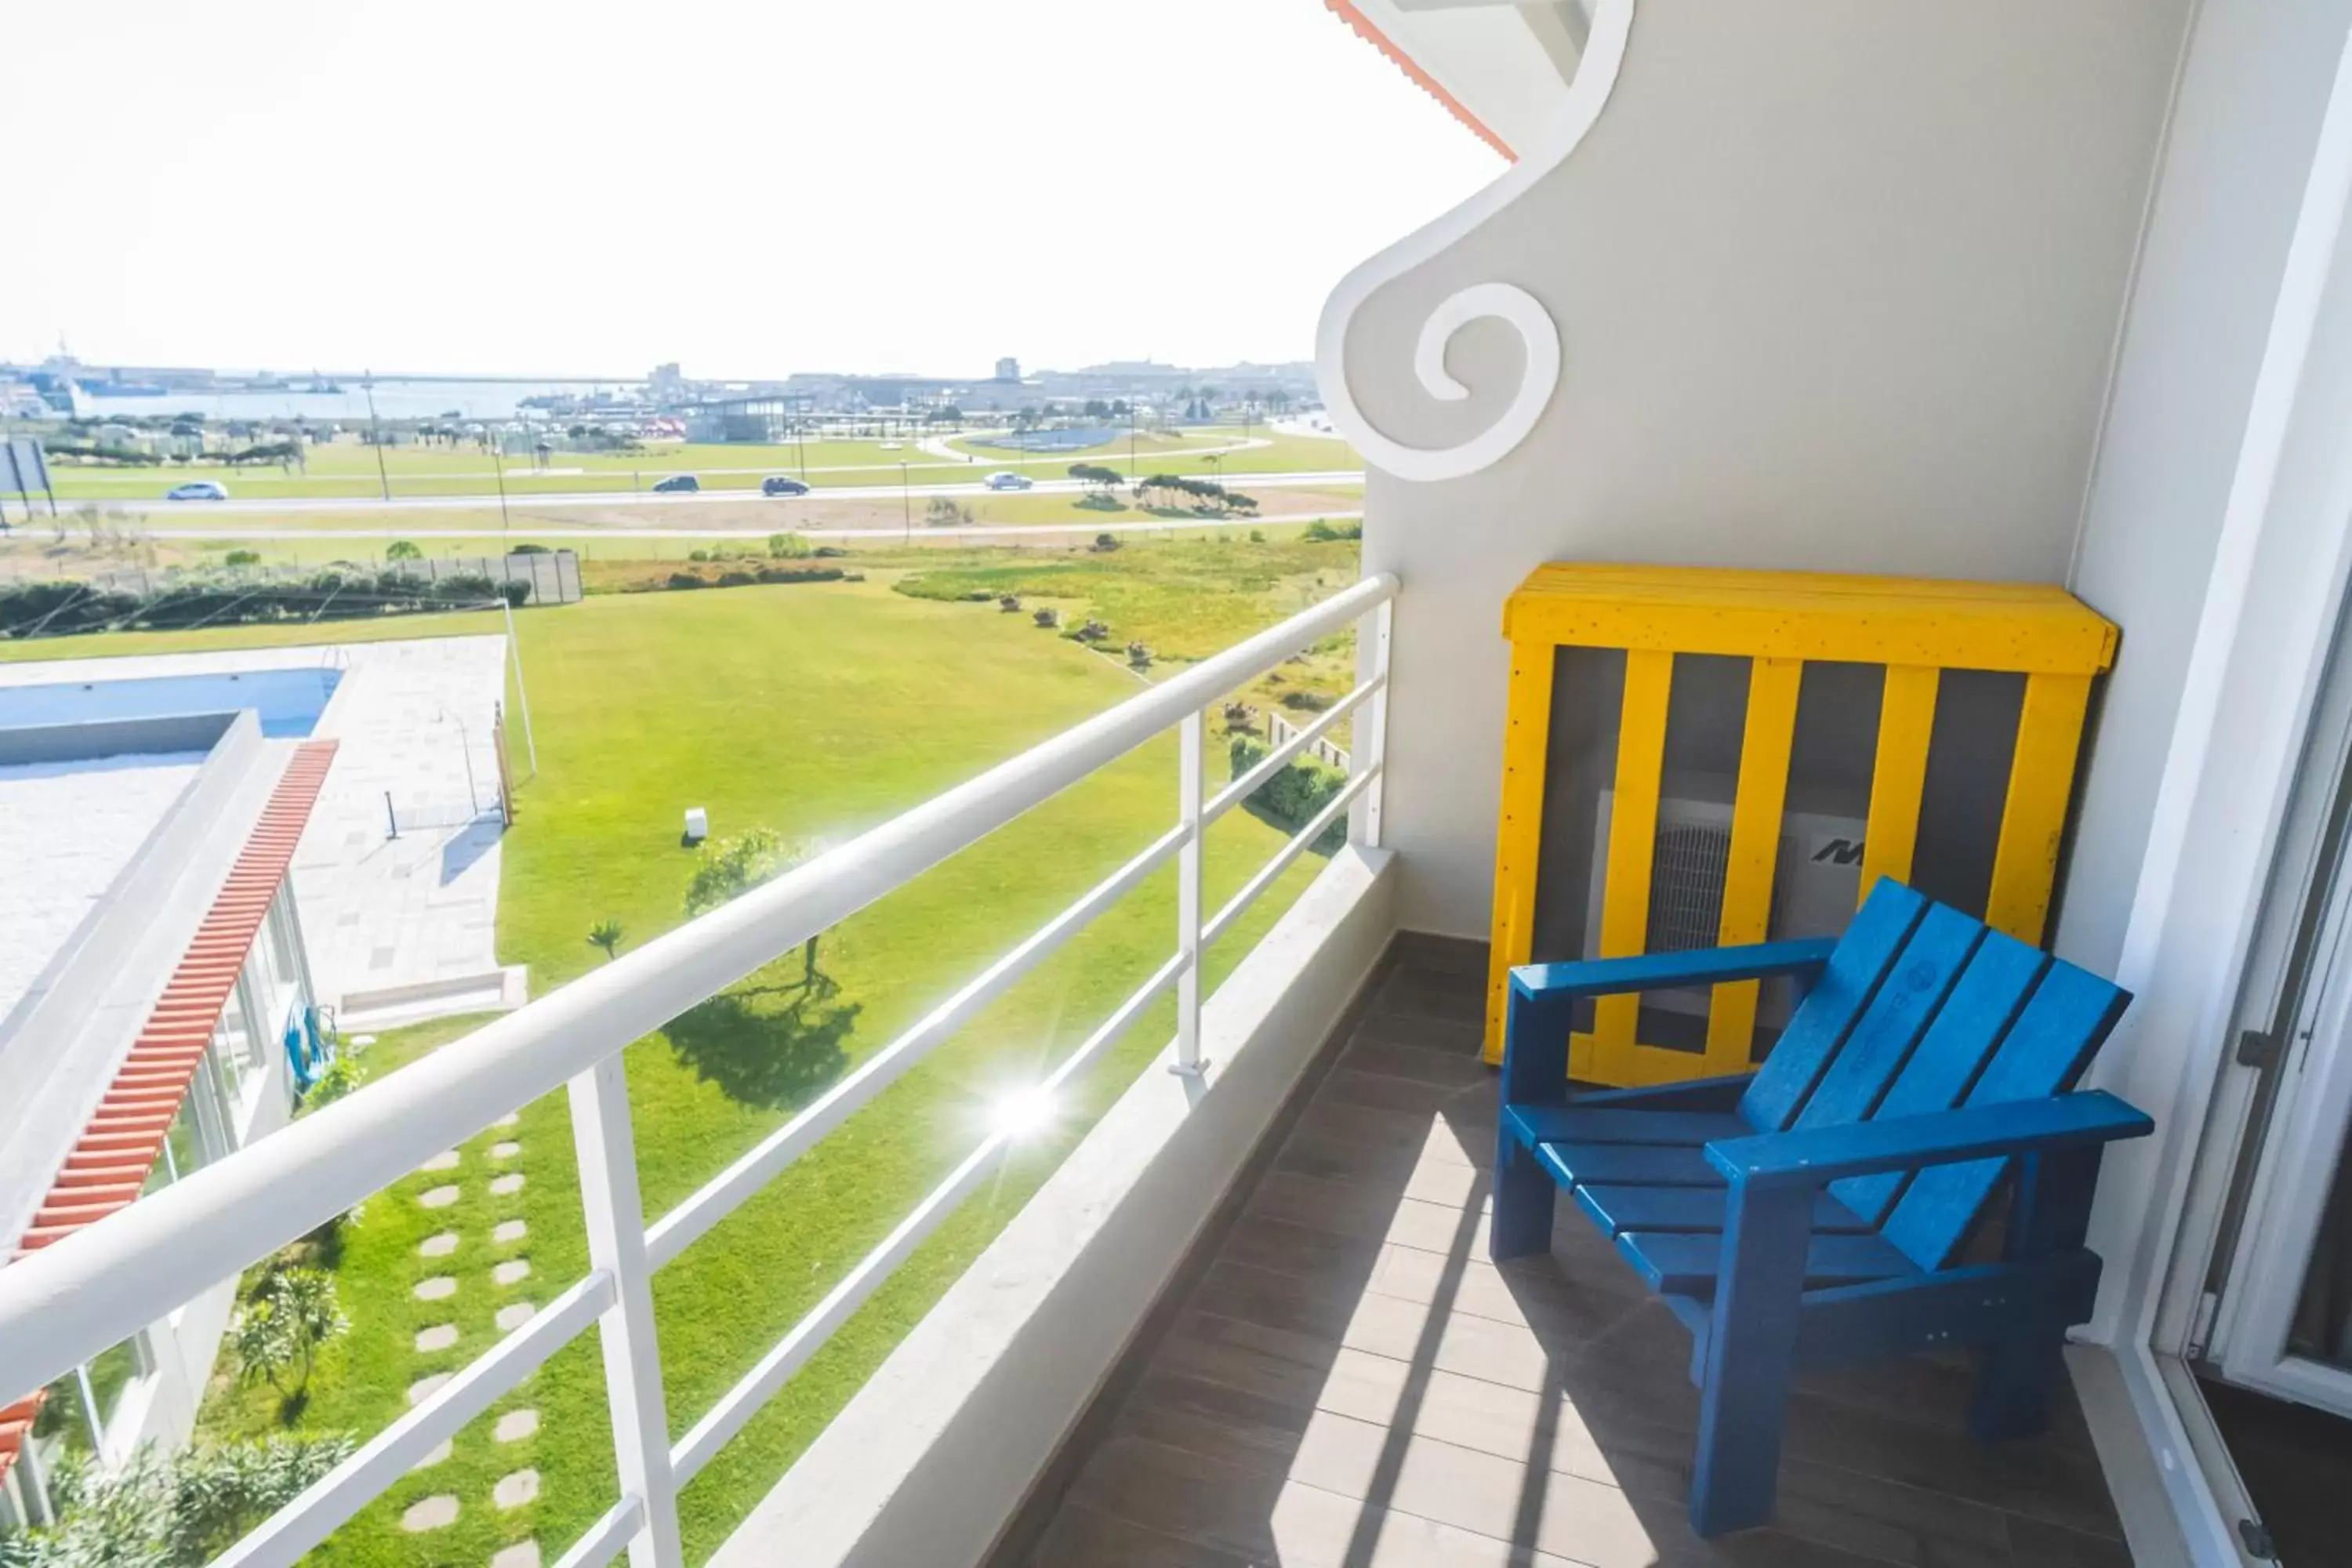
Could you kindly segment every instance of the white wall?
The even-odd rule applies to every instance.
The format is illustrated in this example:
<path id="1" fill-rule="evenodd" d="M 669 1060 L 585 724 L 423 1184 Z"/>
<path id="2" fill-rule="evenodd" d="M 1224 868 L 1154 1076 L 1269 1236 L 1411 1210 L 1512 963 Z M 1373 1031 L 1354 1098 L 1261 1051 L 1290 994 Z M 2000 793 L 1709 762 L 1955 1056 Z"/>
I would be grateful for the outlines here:
<path id="1" fill-rule="evenodd" d="M 1565 363 L 1560 387 L 1531 437 L 1491 469 L 1461 479 L 1416 485 L 1375 473 L 1369 489 L 1365 568 L 1401 574 L 1386 833 L 1402 854 L 1404 925 L 1480 937 L 1487 929 L 1507 652 L 1497 632 L 1503 598 L 1544 560 L 1598 559 L 2057 581 L 2071 555 L 2120 314 L 2184 25 L 2187 0 L 1987 0 L 1963 6 L 1818 0 L 1722 6 L 1705 0 L 1640 0 L 1614 94 L 1581 146 L 1480 227 L 1370 298 L 1344 339 L 1349 384 L 1369 419 L 1417 447 L 1456 442 L 1492 419 L 1515 385 L 1520 351 L 1499 326 L 1475 322 L 1456 338 L 1447 362 L 1475 395 L 1450 405 L 1423 396 L 1410 373 L 1415 339 L 1435 304 L 1465 286 L 1500 280 L 1528 289 L 1558 321 Z"/>
<path id="2" fill-rule="evenodd" d="M 2059 950 L 2086 966 L 2110 973 L 2119 955 L 2178 702 L 2245 427 L 2248 408 L 2323 113 L 2352 16 L 2352 0 L 2204 0 L 2189 45 L 2139 268 L 2073 578 L 2073 590 L 2125 628 L 2117 664 L 2100 699 L 2057 930 Z"/>

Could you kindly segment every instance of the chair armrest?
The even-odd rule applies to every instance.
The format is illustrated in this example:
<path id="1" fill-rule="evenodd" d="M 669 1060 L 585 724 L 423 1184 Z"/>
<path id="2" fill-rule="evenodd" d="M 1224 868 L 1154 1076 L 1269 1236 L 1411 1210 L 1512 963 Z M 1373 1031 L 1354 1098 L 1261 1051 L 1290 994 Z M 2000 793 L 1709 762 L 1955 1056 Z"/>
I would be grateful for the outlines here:
<path id="1" fill-rule="evenodd" d="M 1552 1002 L 1631 992 L 1817 973 L 1827 962 L 1837 942 L 1834 938 L 1813 938 L 1732 947 L 1517 967 L 1511 971 L 1511 991 L 1537 1002 Z"/>
<path id="2" fill-rule="evenodd" d="M 1835 1180 L 2141 1137 L 2154 1131 L 2150 1117 L 2106 1092 L 2094 1090 L 2042 1100 L 1991 1103 L 1942 1112 L 1715 1141 L 1706 1145 L 1707 1159 L 1728 1178 L 1754 1189 L 1821 1185 Z"/>
<path id="3" fill-rule="evenodd" d="M 1571 1095 L 1567 1102 L 1580 1109 L 1672 1110 L 1731 1110 L 1754 1080 L 1754 1072 L 1640 1087 L 1583 1090 Z"/>

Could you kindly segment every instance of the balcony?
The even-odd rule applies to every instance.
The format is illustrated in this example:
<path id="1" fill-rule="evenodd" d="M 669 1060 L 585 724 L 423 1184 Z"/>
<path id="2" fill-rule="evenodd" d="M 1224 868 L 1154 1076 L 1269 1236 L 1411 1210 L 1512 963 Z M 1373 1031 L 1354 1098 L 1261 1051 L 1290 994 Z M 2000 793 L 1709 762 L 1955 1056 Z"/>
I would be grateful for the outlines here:
<path id="1" fill-rule="evenodd" d="M 561 1086 L 568 1090 L 588 1236 L 588 1269 L 453 1377 L 413 1392 L 414 1406 L 221 1558 L 238 1566 L 295 1563 L 592 1328 L 601 1342 L 616 1479 L 593 1527 L 548 1554 L 585 1568 L 627 1552 L 643 1568 L 685 1563 L 676 1500 L 970 1195 L 995 1179 L 1039 1115 L 1163 996 L 1174 998 L 1175 1036 L 714 1555 L 718 1562 L 1261 1563 L 2114 1563 L 2126 1556 L 2079 1417 L 2042 1443 L 1994 1453 L 1969 1444 L 1959 1423 L 1966 1373 L 1931 1366 L 1816 1382 L 1801 1402 L 1780 1527 L 1709 1545 L 1690 1535 L 1681 1497 L 1695 1407 L 1685 1337 L 1607 1251 L 1566 1222 L 1550 1259 L 1498 1268 L 1486 1261 L 1481 1217 L 1495 1086 L 1477 1056 L 1483 949 L 1395 930 L 1395 855 L 1379 847 L 1392 578 L 1374 576 L 121 1213 L 0 1270 L 5 1381 L 38 1387 Z M 1167 831 L 664 1215 L 645 1219 L 621 1050 L 632 1041 L 1170 728 L 1179 735 L 1178 815 Z M 654 1310 L 655 1277 L 1154 871 L 1173 865 L 1179 896 L 1171 952 L 1069 1055 L 1048 1067 L 949 1173 L 777 1343 L 740 1349 L 751 1370 L 704 1409 L 672 1410 Z M 1207 790 L 1202 711 L 1235 686 L 1354 625 L 1363 678 L 1349 695 L 1221 791 Z M 1346 787 L 1217 910 L 1204 905 L 1200 847 L 1206 827 L 1351 716 L 1353 772 Z M 1223 983 L 1207 994 L 1201 953 L 1344 816 L 1350 840 Z"/>

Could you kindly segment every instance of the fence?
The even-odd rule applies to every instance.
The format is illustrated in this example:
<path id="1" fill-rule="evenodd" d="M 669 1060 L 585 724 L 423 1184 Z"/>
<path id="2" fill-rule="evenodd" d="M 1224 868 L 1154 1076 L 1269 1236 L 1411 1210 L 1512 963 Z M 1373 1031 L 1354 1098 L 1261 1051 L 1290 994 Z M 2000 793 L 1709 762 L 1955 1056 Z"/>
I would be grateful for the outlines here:
<path id="1" fill-rule="evenodd" d="M 1309 726 L 1317 730 L 1316 736 L 1306 746 L 1304 752 L 1344 773 L 1352 772 L 1349 752 L 1322 737 L 1319 727 Z M 1277 714 L 1268 713 L 1268 739 L 1276 747 L 1283 746 L 1307 731 Z"/>
<path id="2" fill-rule="evenodd" d="M 625 1549 L 636 1568 L 677 1568 L 682 1561 L 676 1496 L 992 1171 L 1017 1132 L 992 1132 L 735 1385 L 673 1442 L 653 1312 L 652 1277 L 1166 863 L 1177 865 L 1175 951 L 1031 1091 L 1055 1095 L 1165 994 L 1176 996 L 1175 1069 L 1201 1072 L 1201 955 L 1351 805 L 1362 841 L 1378 843 L 1392 577 L 1378 576 L 1200 664 L 329 1106 L 0 1271 L 0 1339 L 11 1379 L 36 1387 L 55 1379 L 176 1309 L 193 1293 L 268 1255 L 553 1089 L 567 1085 L 588 1240 L 588 1271 L 217 1560 L 238 1568 L 289 1568 L 591 1326 L 599 1331 L 615 1452 L 618 1498 L 561 1556 L 562 1568 L 598 1568 Z M 1165 834 L 1024 939 L 663 1217 L 645 1223 L 622 1051 L 635 1040 L 1173 727 L 1179 732 L 1178 818 Z M 1324 714 L 1213 797 L 1206 795 L 1203 710 L 1322 638 L 1359 620 L 1373 673 Z M 1367 765 L 1213 915 L 1202 911 L 1202 835 L 1331 726 L 1360 707 Z"/>

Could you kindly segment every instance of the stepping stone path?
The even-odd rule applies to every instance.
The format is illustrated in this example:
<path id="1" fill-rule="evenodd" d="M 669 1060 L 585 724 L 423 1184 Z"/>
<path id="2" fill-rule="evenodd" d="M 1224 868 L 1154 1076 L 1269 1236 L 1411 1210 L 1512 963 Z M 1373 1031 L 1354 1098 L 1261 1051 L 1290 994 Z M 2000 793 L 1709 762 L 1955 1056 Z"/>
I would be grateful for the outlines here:
<path id="1" fill-rule="evenodd" d="M 492 1125 L 500 1128 L 510 1128 L 519 1124 L 520 1118 L 520 1111 L 507 1113 L 495 1121 Z"/>
<path id="2" fill-rule="evenodd" d="M 446 1529 L 457 1521 L 462 1505 L 457 1495 L 436 1494 L 414 1502 L 401 1516 L 402 1530 L 414 1534 Z M 489 1499 L 496 1510 L 509 1511 L 530 1507 L 540 1496 L 541 1476 L 527 1463 L 496 1480 Z M 525 1454 L 541 1426 L 539 1411 L 523 1407 L 498 1416 L 491 1436 L 503 1447 L 524 1446 Z M 457 1347 L 462 1335 L 454 1322 L 425 1325 L 414 1334 L 414 1349 L 419 1356 L 438 1354 Z M 509 1542 L 492 1554 L 488 1568 L 541 1568 L 541 1553 L 535 1538 Z M 459 1281 L 451 1275 L 432 1275 L 415 1283 L 412 1294 L 420 1300 L 441 1301 L 456 1295 Z M 467 1237 L 451 1228 L 420 1241 L 416 1251 L 424 1258 L 446 1258 L 456 1253 Z M 528 1258 L 511 1256 L 493 1265 L 490 1278 L 498 1287 L 512 1287 L 530 1278 L 532 1268 Z M 499 1309 L 494 1319 L 500 1333 L 512 1331 L 531 1321 L 537 1309 L 530 1301 L 513 1301 Z M 452 1184 L 434 1187 L 417 1195 L 420 1205 L 431 1211 L 451 1207 L 463 1196 L 461 1186 Z M 453 1374 L 443 1371 L 421 1377 L 407 1391 L 408 1405 L 418 1405 L 449 1383 Z M 489 1237 L 496 1246 L 520 1243 L 529 1234 L 525 1220 L 509 1217 L 493 1225 Z M 509 1171 L 489 1181 L 488 1192 L 502 1198 L 520 1192 L 526 1183 L 523 1172 Z M 522 1153 L 521 1142 L 510 1139 L 495 1142 L 487 1152 L 490 1160 L 509 1162 Z M 454 1171 L 461 1163 L 461 1152 L 453 1149 L 433 1156 L 422 1168 L 428 1171 Z M 413 1468 L 422 1470 L 449 1460 L 455 1443 L 445 1439 Z M 494 1124 L 504 1129 L 519 1126 L 520 1113 L 509 1113 Z"/>
<path id="3" fill-rule="evenodd" d="M 459 1513 L 459 1500 L 454 1496 L 443 1494 L 426 1498 L 413 1505 L 402 1514 L 402 1528 L 409 1533 L 421 1533 L 447 1527 L 456 1522 Z"/>

